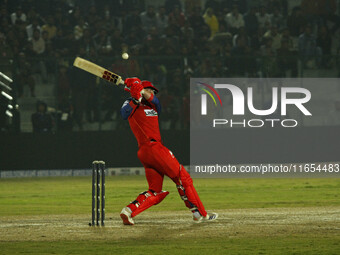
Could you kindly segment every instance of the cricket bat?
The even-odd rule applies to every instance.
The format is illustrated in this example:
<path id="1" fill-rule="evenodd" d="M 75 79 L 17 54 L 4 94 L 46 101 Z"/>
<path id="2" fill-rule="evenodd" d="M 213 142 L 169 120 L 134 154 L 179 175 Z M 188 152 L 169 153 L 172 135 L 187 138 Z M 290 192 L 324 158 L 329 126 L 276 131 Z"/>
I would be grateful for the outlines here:
<path id="1" fill-rule="evenodd" d="M 122 77 L 102 67 L 82 58 L 78 57 L 77 56 L 73 64 L 74 66 L 79 68 L 101 78 L 113 83 L 117 85 L 124 84 Z"/>

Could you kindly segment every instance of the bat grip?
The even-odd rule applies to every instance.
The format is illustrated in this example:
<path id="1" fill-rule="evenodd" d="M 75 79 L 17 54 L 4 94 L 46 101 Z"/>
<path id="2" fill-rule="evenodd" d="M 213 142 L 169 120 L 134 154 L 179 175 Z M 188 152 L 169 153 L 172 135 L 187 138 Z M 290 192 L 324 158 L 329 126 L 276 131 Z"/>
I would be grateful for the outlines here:
<path id="1" fill-rule="evenodd" d="M 141 96 L 138 101 L 139 101 L 140 104 L 143 97 L 144 91 L 144 89 L 140 92 L 141 94 Z"/>

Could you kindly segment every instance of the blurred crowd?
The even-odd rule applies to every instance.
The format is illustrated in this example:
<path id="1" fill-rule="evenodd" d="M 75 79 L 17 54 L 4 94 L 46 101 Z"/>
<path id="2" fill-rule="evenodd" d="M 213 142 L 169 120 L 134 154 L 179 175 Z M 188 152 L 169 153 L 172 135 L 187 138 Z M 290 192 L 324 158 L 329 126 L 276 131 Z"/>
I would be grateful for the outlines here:
<path id="1" fill-rule="evenodd" d="M 286 0 L 181 0 L 165 0 L 161 6 L 157 1 L 133 0 L 98 0 L 94 1 L 74 0 L 2 0 L 0 8 L 0 43 L 1 65 L 11 62 L 17 97 L 21 97 L 23 93 L 23 86 L 28 86 L 32 96 L 35 96 L 36 72 L 40 75 L 43 82 L 47 82 L 51 74 L 56 76 L 58 106 L 61 111 L 72 113 L 75 124 L 81 129 L 84 121 L 104 121 L 112 119 L 121 102 L 117 98 L 124 99 L 125 94 L 105 88 L 98 90 L 99 85 L 95 78 L 70 68 L 75 56 L 81 56 L 104 66 L 125 77 L 135 76 L 150 80 L 159 88 L 165 116 L 164 128 L 186 128 L 189 122 L 188 95 L 189 77 L 297 77 L 299 62 L 303 68 L 331 68 L 333 64 L 332 54 L 334 37 L 339 27 L 339 17 L 336 12 L 337 4 L 335 0 L 302 0 L 300 4 L 290 9 Z M 129 59 L 122 59 L 122 53 L 128 53 Z M 100 109 L 105 109 L 104 116 L 100 116 Z M 182 112 L 181 119 L 177 119 L 180 111 Z"/>

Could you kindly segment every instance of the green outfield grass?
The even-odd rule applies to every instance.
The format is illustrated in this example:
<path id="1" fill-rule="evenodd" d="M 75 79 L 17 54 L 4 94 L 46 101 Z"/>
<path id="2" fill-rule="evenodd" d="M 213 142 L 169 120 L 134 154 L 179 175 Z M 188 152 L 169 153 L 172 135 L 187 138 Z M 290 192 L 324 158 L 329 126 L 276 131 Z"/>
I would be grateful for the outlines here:
<path id="1" fill-rule="evenodd" d="M 99 241 L 87 242 L 81 241 L 73 242 L 67 241 L 59 242 L 22 242 L 0 243 L 0 248 L 6 252 L 1 254 L 130 254 L 169 255 L 186 254 L 190 255 L 205 254 L 269 254 L 273 255 L 282 254 L 306 254 L 325 255 L 330 254 L 337 255 L 339 251 L 338 244 L 339 238 L 332 241 L 326 237 L 317 238 L 310 236 L 299 237 L 271 238 L 238 238 L 232 239 L 198 238 L 194 240 L 187 239 L 163 241 L 158 239 L 154 240 L 147 238 L 143 240 L 134 240 L 122 242 L 116 241 Z"/>
<path id="2" fill-rule="evenodd" d="M 125 230 L 124 226 L 113 229 L 109 226 L 100 233 L 94 233 L 93 239 L 66 240 L 50 240 L 44 241 L 44 235 L 38 240 L 26 241 L 19 237 L 15 240 L 6 240 L 1 237 L 5 230 L 0 224 L 0 254 L 160 254 L 318 254 L 340 254 L 340 227 L 339 221 L 333 229 L 333 224 L 327 225 L 328 229 L 322 227 L 322 222 L 329 223 L 329 219 L 320 218 L 315 226 L 310 227 L 307 220 L 299 224 L 298 232 L 293 231 L 294 226 L 290 225 L 288 220 L 287 226 L 280 224 L 273 226 L 278 230 L 272 231 L 270 225 L 264 226 L 258 234 L 256 230 L 239 230 L 231 215 L 229 220 L 221 219 L 219 225 L 216 225 L 217 232 L 213 233 L 211 228 L 203 229 L 189 225 L 189 230 L 185 227 L 175 226 L 176 230 L 162 232 L 161 227 L 150 225 L 148 231 L 142 230 L 148 235 L 134 236 L 130 240 L 125 236 L 121 241 L 116 235 Z M 194 183 L 206 208 L 224 213 L 241 209 L 257 212 L 262 208 L 269 208 L 278 209 L 281 214 L 275 215 L 273 222 L 283 213 L 290 208 L 303 208 L 307 213 L 310 208 L 327 208 L 332 208 L 333 218 L 335 213 L 334 208 L 340 208 L 340 179 L 195 179 Z M 78 217 L 84 216 L 90 218 L 91 200 L 91 177 L 59 177 L 53 178 L 0 179 L 0 222 L 10 222 L 22 219 L 62 215 L 68 215 Z M 106 203 L 107 221 L 116 217 L 124 206 L 141 192 L 147 189 L 145 177 L 141 176 L 114 176 L 106 178 Z M 163 190 L 170 190 L 170 195 L 159 205 L 149 209 L 147 213 L 169 213 L 175 215 L 186 210 L 178 194 L 175 186 L 169 179 L 165 179 Z M 164 226 L 168 223 L 164 217 Z M 211 231 L 209 235 L 204 231 Z"/>
<path id="3" fill-rule="evenodd" d="M 323 206 L 340 205 L 340 179 L 195 179 L 194 183 L 206 207 L 214 209 L 249 208 Z M 0 179 L 0 216 L 13 215 L 65 214 L 82 214 L 89 211 L 91 195 L 91 177 L 59 177 L 57 178 L 34 178 L 12 179 Z M 121 176 L 106 178 L 106 195 L 107 199 L 106 210 L 111 211 L 120 211 L 122 207 L 137 196 L 141 192 L 147 189 L 147 184 L 144 176 Z M 153 210 L 183 210 L 182 202 L 172 181 L 166 178 L 162 189 L 170 191 L 172 195 L 167 197 L 162 203 L 162 207 L 154 207 Z"/>

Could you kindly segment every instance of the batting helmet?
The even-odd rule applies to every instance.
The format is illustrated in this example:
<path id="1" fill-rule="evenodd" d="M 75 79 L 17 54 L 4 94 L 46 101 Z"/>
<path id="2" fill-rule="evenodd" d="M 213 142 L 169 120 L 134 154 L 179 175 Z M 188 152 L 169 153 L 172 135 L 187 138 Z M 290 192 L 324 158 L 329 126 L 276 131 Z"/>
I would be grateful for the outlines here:
<path id="1" fill-rule="evenodd" d="M 149 88 L 153 89 L 155 94 L 159 93 L 158 92 L 158 90 L 150 81 L 144 80 L 141 82 L 141 84 L 143 87 L 144 88 Z"/>

